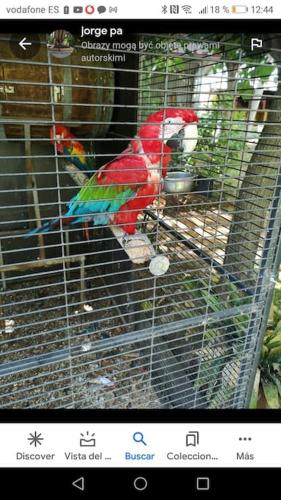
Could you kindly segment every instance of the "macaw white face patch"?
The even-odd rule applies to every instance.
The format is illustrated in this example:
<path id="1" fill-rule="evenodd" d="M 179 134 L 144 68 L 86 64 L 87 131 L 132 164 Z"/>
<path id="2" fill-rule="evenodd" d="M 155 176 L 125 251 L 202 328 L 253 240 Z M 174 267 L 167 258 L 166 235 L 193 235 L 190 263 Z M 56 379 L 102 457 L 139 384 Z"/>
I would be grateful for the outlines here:
<path id="1" fill-rule="evenodd" d="M 197 144 L 198 140 L 198 128 L 196 123 L 190 123 L 192 124 L 187 124 L 184 128 L 184 132 L 182 140 L 183 149 L 183 153 L 186 154 L 191 154 L 194 150 Z"/>
<path id="2" fill-rule="evenodd" d="M 184 154 L 191 154 L 195 148 L 197 144 L 198 140 L 198 131 L 197 124 L 193 123 L 185 124 L 184 120 L 180 117 L 176 117 L 172 118 L 166 118 L 161 128 L 160 132 L 160 136 L 164 141 L 165 145 L 169 139 L 175 135 L 179 134 L 181 131 L 182 137 L 182 145 Z"/>
<path id="3" fill-rule="evenodd" d="M 171 118 L 167 118 L 165 119 L 160 131 L 160 138 L 163 139 L 165 144 L 173 135 L 178 134 L 181 129 L 182 129 L 185 122 L 184 121 L 181 117 L 175 117 Z"/>

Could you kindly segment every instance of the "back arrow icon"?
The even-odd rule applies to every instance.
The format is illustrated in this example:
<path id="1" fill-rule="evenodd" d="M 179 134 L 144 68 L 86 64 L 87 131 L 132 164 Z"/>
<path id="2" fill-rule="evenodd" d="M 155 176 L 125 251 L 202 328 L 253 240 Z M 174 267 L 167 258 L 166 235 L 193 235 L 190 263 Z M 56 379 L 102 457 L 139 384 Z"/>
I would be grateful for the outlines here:
<path id="1" fill-rule="evenodd" d="M 81 477 L 77 479 L 72 483 L 73 486 L 82 491 L 84 491 L 85 487 L 85 482 L 84 477 Z"/>
<path id="2" fill-rule="evenodd" d="M 27 42 L 26 39 L 26 37 L 24 37 L 19 43 L 20 47 L 24 50 L 26 51 L 27 50 L 26 47 L 27 46 L 33 45 L 32 44 L 31 42 Z"/>

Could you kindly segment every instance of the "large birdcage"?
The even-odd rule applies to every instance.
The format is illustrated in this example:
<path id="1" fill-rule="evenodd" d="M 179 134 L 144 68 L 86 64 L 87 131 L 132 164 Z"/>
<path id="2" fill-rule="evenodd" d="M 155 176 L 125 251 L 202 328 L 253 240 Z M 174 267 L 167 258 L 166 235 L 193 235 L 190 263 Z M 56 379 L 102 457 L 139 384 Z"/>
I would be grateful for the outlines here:
<path id="1" fill-rule="evenodd" d="M 3 35 L 0 44 L 0 89 L 1 111 L 0 134 L 1 179 L 0 266 L 1 275 L 0 308 L 0 406 L 4 408 L 239 408 L 248 405 L 280 257 L 278 247 L 280 232 L 281 144 L 278 48 L 269 41 L 266 48 L 252 52 L 248 35 L 135 35 L 121 47 L 91 51 L 77 47 L 63 59 L 48 51 L 45 36 L 39 36 L 38 49 L 32 58 L 20 58 L 13 42 Z M 27 236 L 27 232 L 54 217 L 63 218 L 67 202 L 78 192 L 87 178 L 50 141 L 50 128 L 64 123 L 84 146 L 96 169 L 122 152 L 136 135 L 140 126 L 152 112 L 173 107 L 193 109 L 199 116 L 199 138 L 196 149 L 190 156 L 175 152 L 169 167 L 170 172 L 185 173 L 190 181 L 184 192 L 161 190 L 153 203 L 139 217 L 138 232 L 147 235 L 146 257 L 139 259 L 126 246 L 114 227 L 91 226 L 86 230 L 80 224 L 65 226 L 61 223 L 49 233 Z M 158 255 L 168 264 L 162 274 L 150 264 Z"/>

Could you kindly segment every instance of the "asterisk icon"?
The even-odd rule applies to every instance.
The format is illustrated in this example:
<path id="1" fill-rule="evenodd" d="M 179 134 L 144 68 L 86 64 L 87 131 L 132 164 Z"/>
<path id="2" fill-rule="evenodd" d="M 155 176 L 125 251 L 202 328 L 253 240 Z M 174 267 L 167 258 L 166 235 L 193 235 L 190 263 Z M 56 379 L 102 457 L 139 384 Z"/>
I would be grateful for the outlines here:
<path id="1" fill-rule="evenodd" d="M 41 437 L 41 433 L 37 433 L 36 430 L 33 434 L 31 433 L 28 435 L 31 436 L 27 439 L 30 441 L 30 445 L 34 445 L 36 447 L 38 445 L 42 445 L 42 443 L 41 441 L 45 440 L 43 439 L 45 438 Z"/>

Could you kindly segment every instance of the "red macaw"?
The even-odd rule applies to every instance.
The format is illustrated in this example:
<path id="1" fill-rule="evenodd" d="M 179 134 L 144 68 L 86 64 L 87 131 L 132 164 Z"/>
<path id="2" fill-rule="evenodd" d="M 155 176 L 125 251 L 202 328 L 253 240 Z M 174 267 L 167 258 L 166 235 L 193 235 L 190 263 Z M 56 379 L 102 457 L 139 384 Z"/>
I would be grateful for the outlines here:
<path id="1" fill-rule="evenodd" d="M 57 152 L 64 156 L 65 159 L 76 166 L 80 170 L 84 173 L 89 177 L 93 176 L 94 170 L 94 165 L 93 156 L 87 155 L 84 147 L 75 137 L 68 128 L 60 124 L 58 124 L 51 127 L 50 131 L 50 135 L 51 143 L 54 144 L 56 143 Z"/>
<path id="2" fill-rule="evenodd" d="M 137 216 L 149 205 L 153 202 L 161 190 L 162 184 L 162 178 L 166 176 L 171 157 L 172 151 L 180 148 L 185 154 L 193 151 L 196 145 L 198 137 L 197 128 L 198 117 L 194 111 L 190 109 L 171 108 L 160 110 L 150 115 L 139 129 L 138 136 L 131 141 L 128 149 L 99 169 L 88 181 L 68 204 L 68 208 L 62 219 L 62 224 L 72 224 L 90 222 L 94 225 L 117 225 L 122 228 L 127 238 L 132 238 L 136 231 Z M 35 229 L 31 233 L 47 232 L 59 226 L 59 217 L 47 222 L 40 228 Z"/>

